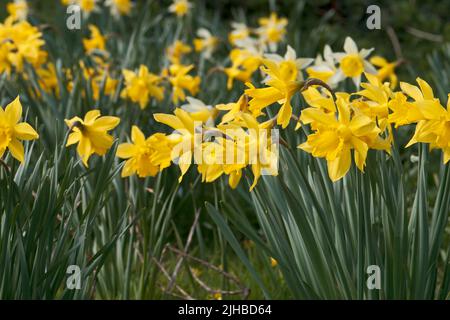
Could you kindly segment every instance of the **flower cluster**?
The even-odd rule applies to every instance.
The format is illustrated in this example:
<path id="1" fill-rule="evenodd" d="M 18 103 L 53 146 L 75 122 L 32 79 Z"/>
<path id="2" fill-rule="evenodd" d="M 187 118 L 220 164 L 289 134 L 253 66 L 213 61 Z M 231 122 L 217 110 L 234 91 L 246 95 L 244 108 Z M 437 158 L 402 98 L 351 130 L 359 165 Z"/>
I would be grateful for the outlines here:
<path id="1" fill-rule="evenodd" d="M 0 73 L 4 73 L 11 74 L 12 71 L 22 72 L 26 62 L 38 70 L 47 60 L 47 53 L 43 48 L 45 43 L 42 38 L 42 34 L 37 27 L 33 26 L 25 20 L 17 20 L 22 17 L 17 13 L 8 17 L 4 23 L 0 23 Z"/>

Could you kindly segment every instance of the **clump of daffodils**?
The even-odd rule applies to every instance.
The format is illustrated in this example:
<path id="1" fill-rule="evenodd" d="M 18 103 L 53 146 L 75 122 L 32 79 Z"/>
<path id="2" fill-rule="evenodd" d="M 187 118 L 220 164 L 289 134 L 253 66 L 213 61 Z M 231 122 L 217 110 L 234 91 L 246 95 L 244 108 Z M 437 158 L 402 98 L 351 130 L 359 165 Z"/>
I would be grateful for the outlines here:
<path id="1" fill-rule="evenodd" d="M 4 154 L 7 149 L 14 158 L 23 163 L 25 158 L 24 155 L 24 148 L 20 140 L 34 140 L 39 138 L 39 136 L 35 130 L 26 122 L 20 122 L 22 117 L 22 105 L 18 96 L 16 99 L 7 105 L 5 109 L 0 106 L 0 159 Z"/>

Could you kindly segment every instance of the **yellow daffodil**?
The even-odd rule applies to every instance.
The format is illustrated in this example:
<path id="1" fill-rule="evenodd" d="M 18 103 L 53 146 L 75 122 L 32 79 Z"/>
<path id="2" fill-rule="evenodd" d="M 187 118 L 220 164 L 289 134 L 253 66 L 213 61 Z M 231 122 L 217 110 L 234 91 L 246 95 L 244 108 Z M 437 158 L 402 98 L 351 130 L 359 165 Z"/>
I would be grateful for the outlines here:
<path id="1" fill-rule="evenodd" d="M 218 179 L 223 173 L 223 163 L 224 151 L 221 144 L 215 142 L 208 142 L 210 141 L 201 143 L 201 161 L 198 162 L 197 168 L 202 177 L 202 182 L 212 182 Z"/>
<path id="2" fill-rule="evenodd" d="M 258 20 L 260 27 L 255 31 L 259 36 L 260 42 L 269 47 L 270 51 L 276 51 L 278 43 L 284 40 L 284 37 L 286 33 L 286 27 L 289 21 L 285 18 L 279 18 L 275 12 L 272 12 L 269 17 L 261 18 Z"/>
<path id="3" fill-rule="evenodd" d="M 278 261 L 272 257 L 270 257 L 270 263 L 272 268 L 273 266 L 273 268 L 277 266 L 278 265 Z"/>
<path id="4" fill-rule="evenodd" d="M 161 133 L 156 133 L 146 139 L 142 131 L 136 126 L 132 127 L 131 139 L 132 143 L 123 143 L 118 146 L 117 155 L 120 158 L 127 159 L 122 171 L 122 177 L 127 177 L 136 174 L 142 178 L 150 176 L 154 176 L 160 171 L 170 166 L 172 146 L 170 139 L 165 135 Z"/>
<path id="5" fill-rule="evenodd" d="M 222 293 L 219 292 L 215 292 L 213 295 L 213 299 L 216 300 L 222 300 Z"/>
<path id="6" fill-rule="evenodd" d="M 380 56 L 375 56 L 370 59 L 370 63 L 375 66 L 379 68 L 377 71 L 376 75 L 379 79 L 382 82 L 389 78 L 389 80 L 390 85 L 391 89 L 395 89 L 398 83 L 398 78 L 395 72 L 395 68 L 400 64 L 397 62 L 389 62 L 384 58 Z"/>
<path id="7" fill-rule="evenodd" d="M 329 81 L 335 73 L 336 71 L 335 63 L 333 53 L 329 45 L 325 45 L 323 55 L 318 54 L 312 66 L 310 66 L 305 70 L 310 78 L 315 78 L 321 80 L 329 85 L 333 87 L 336 86 L 336 83 L 332 83 Z"/>
<path id="8" fill-rule="evenodd" d="M 302 59 L 296 59 L 295 54 L 289 46 L 284 60 L 276 60 L 264 59 L 262 71 L 268 75 L 264 82 L 268 87 L 255 89 L 251 84 L 245 93 L 252 98 L 249 103 L 249 109 L 255 114 L 261 114 L 263 109 L 276 102 L 281 104 L 277 117 L 277 123 L 284 128 L 288 125 L 292 115 L 291 97 L 300 89 L 303 84 L 300 67 L 308 63 Z"/>
<path id="9" fill-rule="evenodd" d="M 177 143 L 172 152 L 171 158 L 179 165 L 181 171 L 181 175 L 178 182 L 181 182 L 184 175 L 192 164 L 192 158 L 194 154 L 194 140 L 196 136 L 195 132 L 196 128 L 196 122 L 184 109 L 176 108 L 173 115 L 161 113 L 154 114 L 155 120 L 168 126 L 175 130 L 169 137 Z"/>
<path id="10" fill-rule="evenodd" d="M 174 13 L 176 16 L 181 17 L 185 16 L 190 10 L 192 6 L 193 5 L 186 0 L 174 0 L 172 4 L 169 7 L 169 12 Z"/>
<path id="11" fill-rule="evenodd" d="M 87 67 L 82 60 L 80 63 L 80 67 L 83 73 L 84 79 L 90 84 L 92 92 L 92 96 L 95 100 L 99 99 L 102 88 L 104 89 L 103 94 L 107 96 L 114 94 L 118 84 L 118 80 L 111 77 L 108 70 L 109 68 L 108 64 L 102 63 L 101 65 L 93 67 Z M 71 89 L 73 83 L 69 82 L 69 92 Z M 69 79 L 71 76 L 69 73 Z M 84 95 L 84 91 L 82 94 Z"/>
<path id="12" fill-rule="evenodd" d="M 222 147 L 225 153 L 222 169 L 224 174 L 228 175 L 228 181 L 229 185 L 233 190 L 237 187 L 242 177 L 242 171 L 248 164 L 248 155 L 246 151 L 246 139 L 247 135 L 241 126 L 232 126 L 232 130 L 225 130 L 230 127 L 230 125 L 222 126 L 220 128 L 225 134 L 229 134 L 227 138 L 220 137 L 215 139 Z M 232 139 L 229 138 L 231 135 Z"/>
<path id="13" fill-rule="evenodd" d="M 179 40 L 176 40 L 172 45 L 167 48 L 166 52 L 170 62 L 173 64 L 180 64 L 182 58 L 185 54 L 189 54 L 192 50 L 192 48 L 188 45 Z"/>
<path id="14" fill-rule="evenodd" d="M 39 84 L 43 90 L 47 93 L 49 93 L 54 92 L 57 97 L 59 96 L 59 87 L 57 75 L 55 65 L 52 63 L 48 63 L 45 67 L 43 66 L 36 70 L 36 72 L 39 78 Z"/>
<path id="15" fill-rule="evenodd" d="M 309 124 L 316 131 L 309 135 L 306 142 L 298 147 L 316 157 L 322 157 L 327 160 L 329 177 L 332 181 L 336 181 L 342 178 L 349 171 L 351 164 L 351 150 L 354 150 L 354 159 L 357 166 L 363 172 L 367 154 L 369 148 L 378 149 L 385 149 L 386 145 L 380 142 L 381 138 L 379 136 L 381 131 L 372 119 L 361 113 L 352 115 L 349 98 L 349 94 L 338 93 L 336 103 L 339 114 L 337 118 L 334 114 L 326 113 L 323 109 L 315 108 L 308 108 L 304 110 L 301 115 L 301 121 L 305 124 Z"/>
<path id="16" fill-rule="evenodd" d="M 434 97 L 433 91 L 431 87 L 428 83 L 418 77 L 416 80 L 420 86 L 418 87 L 402 82 L 400 84 L 401 90 L 415 101 L 411 103 L 418 108 L 423 118 L 418 121 L 414 135 L 407 145 L 406 148 L 418 142 L 426 143 L 430 144 L 430 149 L 442 149 L 443 153 L 443 160 L 446 164 L 450 159 L 450 96 L 447 102 L 447 108 L 443 107 L 438 99 Z"/>
<path id="17" fill-rule="evenodd" d="M 219 39 L 211 34 L 210 31 L 204 28 L 200 28 L 197 32 L 197 37 L 199 38 L 194 39 L 194 47 L 196 52 L 201 52 L 203 56 L 207 59 L 210 59 L 219 42 Z"/>
<path id="18" fill-rule="evenodd" d="M 141 65 L 139 69 L 138 74 L 130 70 L 124 69 L 123 73 L 125 80 L 125 88 L 122 90 L 121 95 L 122 98 L 128 98 L 132 101 L 139 104 L 141 109 L 146 108 L 151 97 L 153 97 L 160 101 L 164 98 L 164 88 L 160 86 L 161 77 L 152 73 L 150 73 L 148 69 L 145 65 Z"/>
<path id="19" fill-rule="evenodd" d="M 375 68 L 366 59 L 374 49 L 363 49 L 359 50 L 355 42 L 350 37 L 346 37 L 344 45 L 344 53 L 334 53 L 334 57 L 336 58 L 339 63 L 339 68 L 337 72 L 330 78 L 331 83 L 338 83 L 346 78 L 351 78 L 355 84 L 358 89 L 361 81 L 361 75 L 365 72 L 373 74 L 377 73 Z"/>
<path id="20" fill-rule="evenodd" d="M 24 162 L 24 148 L 20 140 L 34 140 L 39 138 L 39 136 L 33 128 L 28 123 L 20 122 L 22 115 L 22 106 L 20 102 L 19 96 L 4 108 L 0 107 L 0 159 L 8 148 L 13 157 L 22 163 Z"/>
<path id="21" fill-rule="evenodd" d="M 133 6 L 133 2 L 130 0 L 106 0 L 104 5 L 108 6 L 113 17 L 118 18 L 121 16 L 130 14 Z"/>
<path id="22" fill-rule="evenodd" d="M 28 6 L 27 1 L 23 0 L 15 0 L 12 2 L 7 4 L 7 11 L 10 16 L 15 20 L 26 20 L 28 15 Z"/>
<path id="23" fill-rule="evenodd" d="M 113 137 L 109 134 L 107 132 L 115 128 L 119 124 L 120 120 L 119 118 L 110 116 L 100 116 L 100 110 L 92 110 L 87 112 L 84 118 L 75 117 L 69 120 L 67 118 L 65 121 L 71 132 L 68 138 L 66 146 L 70 146 L 78 142 L 77 151 L 82 160 L 83 164 L 87 167 L 89 158 L 94 153 L 101 156 L 104 155 L 113 143 Z"/>
<path id="24" fill-rule="evenodd" d="M 75 5 L 79 6 L 83 13 L 85 13 L 88 17 L 92 12 L 99 11 L 99 8 L 97 4 L 98 4 L 99 0 L 61 0 L 62 4 L 67 6 L 71 5 Z"/>
<path id="25" fill-rule="evenodd" d="M 91 54 L 94 50 L 105 51 L 106 45 L 106 40 L 99 29 L 94 25 L 90 24 L 88 27 L 90 31 L 90 38 L 86 39 L 83 39 L 83 45 L 87 54 Z"/>
<path id="26" fill-rule="evenodd" d="M 181 106 L 180 108 L 184 110 L 189 113 L 192 118 L 196 121 L 199 121 L 205 124 L 205 126 L 210 127 L 214 126 L 214 121 L 218 113 L 217 109 L 211 106 L 206 104 L 200 100 L 196 99 L 192 97 L 187 97 L 186 99 L 188 103 Z"/>
<path id="27" fill-rule="evenodd" d="M 200 82 L 201 80 L 199 76 L 194 77 L 188 74 L 194 67 L 193 65 L 186 65 L 172 64 L 169 68 L 163 71 L 163 76 L 167 77 L 173 89 L 172 100 L 176 105 L 180 101 L 185 101 L 186 97 L 184 90 L 189 91 L 192 95 L 196 95 L 199 90 Z"/>
<path id="28" fill-rule="evenodd" d="M 261 63 L 262 59 L 259 55 L 253 53 L 248 50 L 242 49 L 233 49 L 230 53 L 230 59 L 232 63 L 231 67 L 224 68 L 224 72 L 228 77 L 227 83 L 227 87 L 230 91 L 233 85 L 233 82 L 235 79 L 245 83 L 246 82 L 250 81 L 253 74 L 259 67 Z"/>
<path id="29" fill-rule="evenodd" d="M 262 174 L 266 174 L 274 176 L 278 176 L 278 147 L 276 142 L 272 141 L 271 128 L 273 121 L 270 120 L 263 123 L 258 123 L 255 117 L 249 114 L 243 113 L 242 117 L 248 130 L 248 142 L 246 146 L 246 150 L 248 159 L 254 178 L 252 185 L 250 187 L 250 191 L 253 190 Z"/>
<path id="30" fill-rule="evenodd" d="M 302 92 L 303 97 L 309 106 L 317 108 L 322 108 L 326 112 L 332 113 L 336 112 L 336 108 L 333 97 L 328 91 L 324 90 L 323 91 L 313 86 L 311 86 Z"/>

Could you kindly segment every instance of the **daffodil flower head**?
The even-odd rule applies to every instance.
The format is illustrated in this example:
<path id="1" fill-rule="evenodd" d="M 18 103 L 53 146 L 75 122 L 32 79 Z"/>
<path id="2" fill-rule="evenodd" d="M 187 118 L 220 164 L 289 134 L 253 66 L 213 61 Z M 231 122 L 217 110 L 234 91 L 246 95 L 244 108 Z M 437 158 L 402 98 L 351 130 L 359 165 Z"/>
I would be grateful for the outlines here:
<path id="1" fill-rule="evenodd" d="M 256 31 L 259 36 L 261 43 L 268 46 L 270 51 L 274 52 L 277 48 L 277 44 L 283 40 L 286 33 L 286 27 L 288 23 L 287 18 L 279 18 L 275 12 L 272 12 L 269 17 L 260 18 L 258 22 L 260 26 Z"/>
<path id="2" fill-rule="evenodd" d="M 333 181 L 336 181 L 344 177 L 350 168 L 351 164 L 351 152 L 354 151 L 354 160 L 359 170 L 363 171 L 367 155 L 369 148 L 378 149 L 387 149 L 390 147 L 383 144 L 379 135 L 381 131 L 377 126 L 375 121 L 369 117 L 361 113 L 352 113 L 350 95 L 346 93 L 336 93 L 337 98 L 336 103 L 338 113 L 337 117 L 332 114 L 325 112 L 325 110 L 313 107 L 303 110 L 301 117 L 301 121 L 305 124 L 311 124 L 311 127 L 315 132 L 309 135 L 306 142 L 298 146 L 315 157 L 325 158 L 327 161 L 329 178 Z"/>
<path id="3" fill-rule="evenodd" d="M 142 178 L 150 176 L 154 176 L 159 172 L 170 165 L 171 161 L 171 152 L 173 145 L 172 141 L 165 135 L 161 133 L 156 133 L 146 139 L 142 131 L 136 126 L 132 127 L 131 139 L 132 143 L 123 143 L 118 146 L 117 155 L 120 158 L 127 159 L 122 170 L 122 177 L 127 177 L 136 174 Z"/>
<path id="4" fill-rule="evenodd" d="M 4 23 L 0 23 L 0 73 L 6 72 L 9 76 L 12 70 L 22 73 L 23 69 L 25 63 L 29 63 L 36 69 L 45 64 L 48 54 L 42 47 L 46 44 L 42 38 L 42 34 L 37 27 L 33 26 L 25 20 L 17 21 L 11 16 L 6 19 Z"/>
<path id="5" fill-rule="evenodd" d="M 195 121 L 199 121 L 205 124 L 205 126 L 211 127 L 214 126 L 214 121 L 218 113 L 217 109 L 211 106 L 206 104 L 200 100 L 192 97 L 185 97 L 188 103 L 181 106 L 180 108 L 188 112 Z"/>
<path id="6" fill-rule="evenodd" d="M 88 27 L 90 31 L 90 38 L 86 39 L 83 39 L 83 45 L 85 49 L 86 53 L 91 54 L 94 50 L 105 51 L 106 45 L 106 40 L 97 26 L 90 24 Z"/>
<path id="7" fill-rule="evenodd" d="M 187 0 L 174 0 L 172 4 L 169 7 L 169 12 L 173 13 L 178 17 L 182 17 L 188 14 L 188 13 L 192 7 L 192 4 Z"/>
<path id="8" fill-rule="evenodd" d="M 124 15 L 128 15 L 130 14 L 133 7 L 133 2 L 130 0 L 106 0 L 104 5 L 108 6 L 113 17 L 117 19 Z"/>
<path id="9" fill-rule="evenodd" d="M 374 49 L 363 49 L 359 50 L 355 42 L 350 37 L 346 37 L 344 44 L 344 53 L 334 53 L 334 57 L 339 63 L 339 68 L 337 72 L 330 78 L 331 83 L 338 83 L 346 78 L 351 78 L 355 84 L 358 89 L 360 84 L 363 72 L 367 72 L 372 74 L 376 74 L 376 69 L 366 59 Z"/>
<path id="10" fill-rule="evenodd" d="M 232 31 L 229 33 L 228 38 L 229 42 L 233 45 L 238 47 L 242 47 L 246 45 L 251 38 L 250 37 L 251 31 L 249 27 L 244 23 L 233 22 L 231 23 Z"/>
<path id="11" fill-rule="evenodd" d="M 256 88 L 249 83 L 249 89 L 245 90 L 245 93 L 252 98 L 249 103 L 249 108 L 253 113 L 258 115 L 262 113 L 262 110 L 276 102 L 281 104 L 277 117 L 277 123 L 284 128 L 289 124 L 292 114 L 291 97 L 302 87 L 303 83 L 299 74 L 298 64 L 306 64 L 303 60 L 299 61 L 290 59 L 284 60 L 274 59 L 264 59 L 261 69 L 267 76 L 263 82 L 268 86 L 264 88 Z M 291 53 L 292 51 L 288 48 L 287 56 L 293 59 L 296 56 Z"/>
<path id="12" fill-rule="evenodd" d="M 173 90 L 172 96 L 172 100 L 176 105 L 180 101 L 184 101 L 186 98 L 185 90 L 189 91 L 191 95 L 196 95 L 199 90 L 201 79 L 197 76 L 193 76 L 188 74 L 194 67 L 194 65 L 188 65 L 172 64 L 166 72 L 168 78 Z"/>
<path id="13" fill-rule="evenodd" d="M 10 16 L 15 20 L 21 21 L 27 19 L 29 9 L 28 4 L 26 0 L 15 0 L 12 2 L 7 4 L 7 11 Z"/>
<path id="14" fill-rule="evenodd" d="M 235 120 L 242 121 L 241 117 L 239 116 L 243 113 L 247 113 L 250 112 L 248 108 L 248 96 L 245 94 L 241 95 L 241 96 L 237 102 L 230 103 L 226 104 L 222 104 L 216 105 L 216 109 L 218 110 L 225 111 L 229 111 L 221 117 L 221 124 L 228 123 L 235 121 Z M 256 116 L 258 115 L 253 115 Z"/>
<path id="15" fill-rule="evenodd" d="M 92 154 L 103 156 L 112 145 L 114 139 L 108 132 L 116 127 L 120 122 L 120 118 L 109 116 L 101 116 L 100 111 L 98 110 L 92 110 L 87 112 L 84 118 L 75 117 L 69 120 L 68 119 L 64 120 L 71 131 L 69 135 L 66 146 L 70 146 L 78 143 L 77 152 L 81 158 L 84 165 L 88 168 L 88 161 Z"/>
<path id="16" fill-rule="evenodd" d="M 173 115 L 161 113 L 154 114 L 154 119 L 158 122 L 165 124 L 175 130 L 169 137 L 177 142 L 173 148 L 171 153 L 171 157 L 174 162 L 179 165 L 181 171 L 181 175 L 178 182 L 181 182 L 184 175 L 192 164 L 192 158 L 194 154 L 195 139 L 199 137 L 196 133 L 196 128 L 202 125 L 202 123 L 194 120 L 190 114 L 181 108 L 176 108 Z"/>
<path id="17" fill-rule="evenodd" d="M 39 138 L 39 136 L 35 130 L 26 122 L 20 122 L 22 115 L 22 106 L 18 95 L 15 100 L 8 104 L 4 110 L 1 106 L 0 109 L 0 156 L 1 158 L 7 149 L 8 149 L 13 157 L 22 163 L 24 162 L 24 148 L 20 140 L 34 140 Z"/>
<path id="18" fill-rule="evenodd" d="M 379 68 L 377 71 L 376 75 L 381 82 L 388 79 L 389 80 L 391 89 L 395 89 L 398 83 L 398 78 L 395 72 L 395 68 L 399 65 L 399 62 L 389 62 L 384 58 L 380 56 L 374 56 L 369 60 L 371 64 Z"/>
<path id="19" fill-rule="evenodd" d="M 249 81 L 256 70 L 258 69 L 262 62 L 262 57 L 248 50 L 235 48 L 231 51 L 229 56 L 232 64 L 230 67 L 224 68 L 224 72 L 228 77 L 227 85 L 227 89 L 231 89 L 233 85 L 233 82 L 235 79 L 245 83 Z"/>
<path id="20" fill-rule="evenodd" d="M 423 117 L 417 124 L 414 135 L 406 146 L 407 147 L 419 142 L 430 144 L 430 149 L 441 149 L 443 152 L 443 161 L 445 165 L 450 159 L 450 98 L 447 102 L 446 109 L 441 105 L 439 99 L 435 98 L 432 88 L 428 83 L 418 77 L 416 80 L 420 86 L 418 87 L 402 82 L 400 84 L 401 90 L 415 101 L 411 103 L 416 106 Z"/>
<path id="21" fill-rule="evenodd" d="M 141 109 L 145 109 L 150 101 L 150 98 L 154 98 L 160 101 L 164 98 L 164 88 L 160 85 L 162 78 L 156 74 L 150 73 L 146 65 L 141 65 L 137 73 L 131 70 L 124 69 L 122 72 L 125 79 L 125 88 L 122 90 L 121 95 L 122 98 L 127 98 L 136 103 L 138 103 Z"/>
<path id="22" fill-rule="evenodd" d="M 338 84 L 330 82 L 331 77 L 336 73 L 336 63 L 330 46 L 325 44 L 323 55 L 318 54 L 316 58 L 311 66 L 307 67 L 306 72 L 310 78 L 315 78 L 321 80 L 326 83 L 332 87 L 334 87 Z"/>
<path id="23" fill-rule="evenodd" d="M 87 16 L 94 12 L 98 12 L 100 9 L 98 6 L 98 0 L 71 0 L 67 1 L 66 5 L 72 5 L 70 4 L 78 5 L 83 13 Z"/>
<path id="24" fill-rule="evenodd" d="M 204 28 L 201 28 L 197 30 L 197 37 L 194 41 L 194 45 L 195 51 L 200 52 L 203 56 L 204 58 L 209 59 L 211 58 L 212 54 L 215 50 L 219 42 L 218 38 L 212 35 L 210 31 Z"/>
<path id="25" fill-rule="evenodd" d="M 176 40 L 173 44 L 166 49 L 166 52 L 168 56 L 170 62 L 174 64 L 181 64 L 181 60 L 184 55 L 189 54 L 192 50 L 192 48 L 188 45 L 179 40 Z"/>

